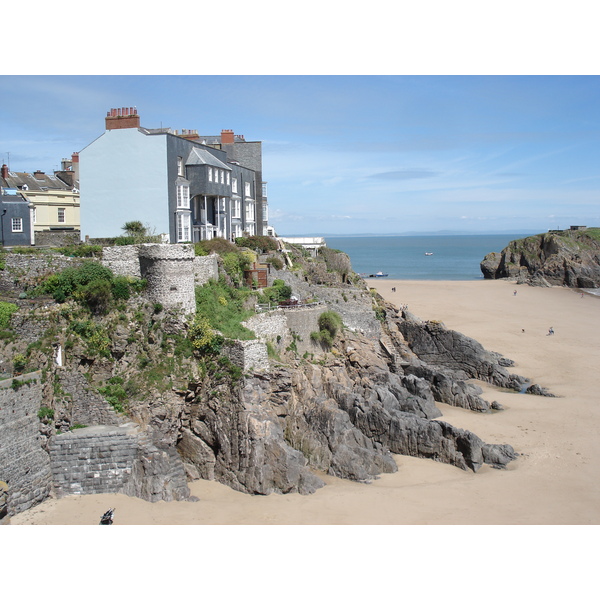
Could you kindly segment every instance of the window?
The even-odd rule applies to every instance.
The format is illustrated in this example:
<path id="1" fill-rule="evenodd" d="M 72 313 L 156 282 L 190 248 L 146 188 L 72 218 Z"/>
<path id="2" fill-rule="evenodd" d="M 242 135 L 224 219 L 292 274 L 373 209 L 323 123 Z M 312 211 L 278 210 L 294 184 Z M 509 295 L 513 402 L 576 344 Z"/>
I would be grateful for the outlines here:
<path id="1" fill-rule="evenodd" d="M 245 208 L 245 218 L 246 222 L 254 221 L 254 203 L 252 202 L 247 202 Z"/>
<path id="2" fill-rule="evenodd" d="M 228 187 L 230 184 L 230 174 L 231 173 L 227 172 L 226 176 L 226 180 Z"/>
<path id="3" fill-rule="evenodd" d="M 237 178 L 233 178 L 232 181 L 232 192 L 234 193 L 238 193 L 238 182 Z"/>
<path id="4" fill-rule="evenodd" d="M 233 199 L 232 202 L 232 218 L 236 218 L 237 219 L 241 218 L 241 203 L 240 199 Z"/>
<path id="5" fill-rule="evenodd" d="M 251 191 L 250 182 L 245 182 L 245 195 L 246 197 L 250 197 L 251 195 Z"/>
<path id="6" fill-rule="evenodd" d="M 177 208 L 190 208 L 190 197 L 189 186 L 185 185 L 177 185 Z"/>
<path id="7" fill-rule="evenodd" d="M 224 175 L 225 177 L 225 173 L 222 169 L 220 173 L 221 177 L 221 184 L 224 184 L 225 182 Z"/>
<path id="8" fill-rule="evenodd" d="M 36 222 L 36 211 L 37 211 L 36 207 L 32 207 L 31 211 L 32 217 L 32 223 L 35 224 Z"/>
<path id="9" fill-rule="evenodd" d="M 65 208 L 58 208 L 58 223 L 65 223 Z"/>
<path id="10" fill-rule="evenodd" d="M 179 176 L 184 176 L 184 169 L 183 158 L 179 156 L 177 158 L 177 171 Z"/>
<path id="11" fill-rule="evenodd" d="M 22 218 L 13 218 L 11 219 L 12 227 L 12 232 L 23 232 L 23 227 Z"/>
<path id="12" fill-rule="evenodd" d="M 209 182 L 212 182 L 213 180 L 212 173 L 212 169 L 210 166 L 208 169 L 208 178 Z"/>
<path id="13" fill-rule="evenodd" d="M 177 242 L 186 242 L 191 241 L 190 232 L 190 214 L 186 213 L 178 212 L 176 216 L 177 236 Z"/>

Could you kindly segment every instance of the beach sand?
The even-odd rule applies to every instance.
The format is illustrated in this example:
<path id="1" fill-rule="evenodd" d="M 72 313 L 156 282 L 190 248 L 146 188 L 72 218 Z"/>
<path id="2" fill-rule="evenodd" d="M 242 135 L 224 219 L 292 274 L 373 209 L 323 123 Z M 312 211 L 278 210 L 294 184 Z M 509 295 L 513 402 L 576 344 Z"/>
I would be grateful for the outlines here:
<path id="1" fill-rule="evenodd" d="M 526 377 L 558 396 L 553 398 L 511 393 L 484 386 L 484 399 L 500 402 L 506 410 L 487 415 L 438 404 L 443 415 L 440 419 L 474 432 L 486 442 L 511 444 L 520 456 L 503 471 L 484 466 L 477 474 L 427 460 L 397 456 L 398 473 L 384 475 L 369 485 L 323 477 L 328 485 L 309 496 L 294 494 L 262 497 L 243 494 L 215 482 L 201 481 L 189 483 L 197 502 L 150 503 L 122 495 L 105 494 L 51 499 L 11 519 L 12 524 L 97 524 L 104 511 L 115 506 L 115 525 L 270 524 L 471 525 L 600 524 L 600 437 L 597 432 L 600 424 L 600 338 L 598 334 L 600 298 L 565 288 L 536 288 L 504 281 L 394 281 L 381 279 L 367 283 L 398 306 L 406 304 L 411 313 L 425 320 L 442 320 L 446 326 L 476 339 L 487 348 L 515 361 L 511 371 Z M 555 335 L 547 335 L 550 327 L 554 327 Z"/>

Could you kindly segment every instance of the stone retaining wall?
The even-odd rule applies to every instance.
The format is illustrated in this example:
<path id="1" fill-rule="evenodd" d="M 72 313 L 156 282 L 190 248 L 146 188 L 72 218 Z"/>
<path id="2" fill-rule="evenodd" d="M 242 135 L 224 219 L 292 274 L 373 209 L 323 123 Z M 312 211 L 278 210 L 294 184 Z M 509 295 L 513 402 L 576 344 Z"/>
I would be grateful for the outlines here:
<path id="1" fill-rule="evenodd" d="M 231 362 L 239 367 L 245 372 L 269 372 L 269 362 L 266 344 L 259 340 L 228 340 L 228 344 L 224 345 L 222 351 L 224 355 L 228 357 Z"/>
<path id="2" fill-rule="evenodd" d="M 8 515 L 14 515 L 30 508 L 46 499 L 50 495 L 51 483 L 50 457 L 42 448 L 42 442 L 39 430 L 40 422 L 38 416 L 42 396 L 41 373 L 38 371 L 0 382 L 0 480 L 6 482 L 8 489 Z"/>
<path id="3" fill-rule="evenodd" d="M 174 447 L 160 449 L 153 445 L 144 433 L 139 433 L 133 423 L 119 427 L 107 426 L 95 426 L 52 437 L 49 447 L 54 487 L 57 496 L 104 493 L 121 493 L 138 497 L 151 502 L 160 501 L 183 500 L 190 496 L 182 460 Z"/>

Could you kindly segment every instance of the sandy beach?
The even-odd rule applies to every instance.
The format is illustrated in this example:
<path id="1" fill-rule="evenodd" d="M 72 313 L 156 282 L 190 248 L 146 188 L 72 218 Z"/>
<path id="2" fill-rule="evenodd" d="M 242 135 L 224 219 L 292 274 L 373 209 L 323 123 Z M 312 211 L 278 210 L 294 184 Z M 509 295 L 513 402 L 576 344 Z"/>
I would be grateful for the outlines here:
<path id="1" fill-rule="evenodd" d="M 397 456 L 398 473 L 384 475 L 369 485 L 325 477 L 327 485 L 310 496 L 291 495 L 248 496 L 211 481 L 192 482 L 189 487 L 197 502 L 150 503 L 122 495 L 71 496 L 60 500 L 52 499 L 11 519 L 12 524 L 97 524 L 103 511 L 115 506 L 115 525 L 273 524 L 284 525 L 551 525 L 562 524 L 581 525 L 600 524 L 600 437 L 597 430 L 600 424 L 600 338 L 597 331 L 600 314 L 600 297 L 564 288 L 536 288 L 504 281 L 396 281 L 383 279 L 367 282 L 395 305 L 407 305 L 411 313 L 425 320 L 436 320 L 481 342 L 485 347 L 516 361 L 511 371 L 524 376 L 555 394 L 554 398 L 513 393 L 485 387 L 484 399 L 499 401 L 506 409 L 492 414 L 478 414 L 440 404 L 441 419 L 472 431 L 487 442 L 511 444 L 521 456 L 504 471 L 483 466 L 477 474 L 430 461 Z"/>

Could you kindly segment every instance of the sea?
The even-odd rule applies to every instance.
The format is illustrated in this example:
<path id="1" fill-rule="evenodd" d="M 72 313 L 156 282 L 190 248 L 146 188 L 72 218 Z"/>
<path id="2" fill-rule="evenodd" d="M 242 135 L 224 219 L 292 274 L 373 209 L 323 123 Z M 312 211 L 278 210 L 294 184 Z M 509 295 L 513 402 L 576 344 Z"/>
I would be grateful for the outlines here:
<path id="1" fill-rule="evenodd" d="M 337 236 L 325 237 L 327 247 L 340 250 L 349 255 L 353 271 L 365 277 L 380 272 L 387 274 L 389 279 L 406 280 L 471 280 L 484 279 L 479 266 L 487 253 L 501 251 L 513 240 L 520 239 L 534 234 L 516 234 L 504 233 L 485 235 L 433 235 L 403 236 L 357 236 L 347 237 Z"/>

